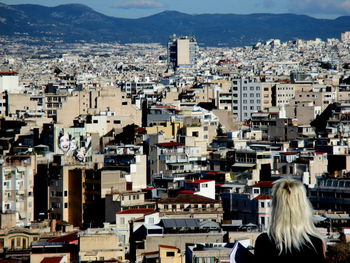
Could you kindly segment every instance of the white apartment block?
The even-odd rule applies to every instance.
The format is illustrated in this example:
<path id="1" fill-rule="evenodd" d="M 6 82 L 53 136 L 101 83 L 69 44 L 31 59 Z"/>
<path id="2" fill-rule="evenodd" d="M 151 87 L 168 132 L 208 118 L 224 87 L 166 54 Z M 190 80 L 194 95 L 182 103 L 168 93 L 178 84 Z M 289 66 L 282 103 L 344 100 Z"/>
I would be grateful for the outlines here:
<path id="1" fill-rule="evenodd" d="M 6 158 L 2 166 L 0 166 L 0 182 L 1 204 L 1 213 L 16 213 L 16 226 L 28 226 L 34 219 L 34 199 L 33 192 L 35 167 L 36 165 L 34 156 L 24 155 L 26 156 L 14 156 Z"/>
<path id="2" fill-rule="evenodd" d="M 218 91 L 218 105 L 217 105 L 219 109 L 231 110 L 233 115 L 240 121 L 243 121 L 249 119 L 252 112 L 258 111 L 262 109 L 262 91 L 261 84 L 258 80 L 246 78 L 241 78 L 233 79 L 231 89 L 227 91 L 227 90 Z"/>

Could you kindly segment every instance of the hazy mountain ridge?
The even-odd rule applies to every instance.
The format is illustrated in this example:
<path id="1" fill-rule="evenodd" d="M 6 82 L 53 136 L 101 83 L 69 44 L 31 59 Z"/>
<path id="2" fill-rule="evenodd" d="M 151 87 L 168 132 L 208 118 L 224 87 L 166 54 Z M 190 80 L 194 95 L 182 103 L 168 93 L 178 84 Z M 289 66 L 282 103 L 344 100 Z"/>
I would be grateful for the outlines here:
<path id="1" fill-rule="evenodd" d="M 329 19 L 318 19 L 304 15 L 286 14 L 269 14 L 265 13 L 245 15 L 229 14 L 209 14 L 191 15 L 173 11 L 166 11 L 150 16 L 137 19 L 129 19 L 112 17 L 99 13 L 84 5 L 78 4 L 61 5 L 56 7 L 48 7 L 37 5 L 6 5 L 0 3 L 0 35 L 12 36 L 16 33 L 26 33 L 34 37 L 50 37 L 59 38 L 68 42 L 73 42 L 81 40 L 102 42 L 111 41 L 117 41 L 122 43 L 141 42 L 157 42 L 166 43 L 170 34 L 185 35 L 195 35 L 199 43 L 210 46 L 223 45 L 236 46 L 253 44 L 257 42 L 275 38 L 285 41 L 297 38 L 303 39 L 326 38 L 339 38 L 341 32 L 350 31 L 350 16 L 344 16 L 333 20 Z"/>

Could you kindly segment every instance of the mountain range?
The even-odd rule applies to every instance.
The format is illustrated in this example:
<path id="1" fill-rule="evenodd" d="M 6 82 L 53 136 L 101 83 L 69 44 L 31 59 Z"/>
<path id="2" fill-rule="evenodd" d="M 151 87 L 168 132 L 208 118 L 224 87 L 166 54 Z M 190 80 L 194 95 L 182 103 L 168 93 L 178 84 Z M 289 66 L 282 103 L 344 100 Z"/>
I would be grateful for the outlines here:
<path id="1" fill-rule="evenodd" d="M 164 44 L 168 41 L 169 35 L 194 35 L 202 46 L 239 46 L 250 45 L 273 38 L 284 41 L 296 39 L 339 38 L 341 33 L 350 30 L 350 16 L 344 16 L 334 19 L 319 19 L 304 15 L 286 14 L 267 14 L 263 13 L 246 15 L 230 14 L 205 14 L 193 15 L 172 11 L 166 11 L 146 17 L 135 19 L 118 18 L 104 15 L 84 5 L 78 4 L 70 4 L 51 7 L 27 4 L 17 5 L 8 5 L 0 3 L 0 35 L 7 36 L 28 35 L 33 37 L 59 39 L 68 42 L 84 41 L 89 42 L 108 42 L 117 41 L 121 43 L 160 43 Z"/>

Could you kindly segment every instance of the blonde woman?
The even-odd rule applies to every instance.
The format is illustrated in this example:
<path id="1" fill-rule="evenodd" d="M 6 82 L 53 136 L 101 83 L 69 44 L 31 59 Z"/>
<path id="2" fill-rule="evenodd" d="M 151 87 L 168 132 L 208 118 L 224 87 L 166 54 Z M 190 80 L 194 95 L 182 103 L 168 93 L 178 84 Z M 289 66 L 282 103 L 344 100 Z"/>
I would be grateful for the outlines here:
<path id="1" fill-rule="evenodd" d="M 272 208 L 270 225 L 267 233 L 262 233 L 257 239 L 255 245 L 255 254 L 256 262 L 279 262 L 286 263 L 291 262 L 300 263 L 304 262 L 311 263 L 321 263 L 325 262 L 324 249 L 323 242 L 313 223 L 313 211 L 312 206 L 306 195 L 306 191 L 304 185 L 299 181 L 289 178 L 276 180 L 272 189 Z"/>

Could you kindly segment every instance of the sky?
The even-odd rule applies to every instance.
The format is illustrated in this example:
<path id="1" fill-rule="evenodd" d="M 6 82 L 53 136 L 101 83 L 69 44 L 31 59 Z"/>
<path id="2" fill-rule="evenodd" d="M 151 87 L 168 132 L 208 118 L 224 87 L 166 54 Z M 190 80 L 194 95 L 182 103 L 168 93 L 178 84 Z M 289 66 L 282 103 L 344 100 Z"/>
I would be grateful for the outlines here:
<path id="1" fill-rule="evenodd" d="M 55 6 L 70 3 L 79 3 L 87 5 L 97 11 L 110 16 L 129 18 L 137 18 L 147 16 L 167 10 L 174 10 L 188 14 L 219 13 L 225 14 L 229 13 L 238 14 L 265 13 L 287 13 L 304 14 L 319 18 L 335 18 L 344 15 L 350 15 L 350 0 L 25 0 L 0 0 L 3 4 L 36 4 L 48 6 Z"/>

